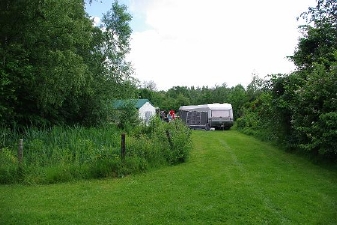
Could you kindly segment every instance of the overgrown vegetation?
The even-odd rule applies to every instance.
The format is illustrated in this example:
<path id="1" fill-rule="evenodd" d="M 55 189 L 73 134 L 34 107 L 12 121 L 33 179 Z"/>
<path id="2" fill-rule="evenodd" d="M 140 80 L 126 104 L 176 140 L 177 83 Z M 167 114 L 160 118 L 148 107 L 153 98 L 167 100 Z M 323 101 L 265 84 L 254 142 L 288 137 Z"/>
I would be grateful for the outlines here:
<path id="1" fill-rule="evenodd" d="M 288 149 L 297 151 L 301 149 L 303 153 L 308 154 L 316 160 L 324 158 L 333 161 L 337 160 L 337 148 L 334 140 L 337 140 L 337 96 L 336 92 L 337 86 L 337 48 L 336 9 L 337 3 L 334 1 L 318 1 L 317 8 L 310 8 L 308 12 L 303 14 L 312 25 L 301 26 L 304 35 L 300 40 L 293 56 L 290 57 L 298 68 L 297 71 L 289 75 L 271 75 L 268 80 L 262 81 L 256 99 L 244 108 L 244 116 L 237 121 L 238 127 L 246 132 L 251 132 L 280 143 Z"/>
<path id="2" fill-rule="evenodd" d="M 14 133 L 7 129 L 1 129 L 0 168 L 0 183 L 20 183 L 31 184 L 52 183 L 83 179 L 110 177 L 119 177 L 131 174 L 140 173 L 148 170 L 152 168 L 184 162 L 188 159 L 190 147 L 190 130 L 178 120 L 170 123 L 165 123 L 155 117 L 151 122 L 150 126 L 139 126 L 133 129 L 133 131 L 126 134 L 126 152 L 125 159 L 121 158 L 121 135 L 123 131 L 112 125 L 94 128 L 74 127 L 56 127 L 44 129 L 29 128 L 22 133 Z M 23 160 L 22 164 L 19 163 L 17 155 L 19 138 L 24 140 L 24 147 Z"/>
<path id="3" fill-rule="evenodd" d="M 95 27 L 89 17 L 85 12 L 85 0 L 69 0 L 50 1 L 30 0 L 23 1 L 13 0 L 3 0 L 0 4 L 0 77 L 0 126 L 14 128 L 31 126 L 76 125 L 94 126 L 104 124 L 109 116 L 112 100 L 116 98 L 134 98 L 136 90 L 136 81 L 131 77 L 132 69 L 129 62 L 124 58 L 130 49 L 129 44 L 131 33 L 130 23 L 132 16 L 127 12 L 127 8 L 116 1 L 112 2 L 111 7 L 103 17 L 101 27 Z"/>

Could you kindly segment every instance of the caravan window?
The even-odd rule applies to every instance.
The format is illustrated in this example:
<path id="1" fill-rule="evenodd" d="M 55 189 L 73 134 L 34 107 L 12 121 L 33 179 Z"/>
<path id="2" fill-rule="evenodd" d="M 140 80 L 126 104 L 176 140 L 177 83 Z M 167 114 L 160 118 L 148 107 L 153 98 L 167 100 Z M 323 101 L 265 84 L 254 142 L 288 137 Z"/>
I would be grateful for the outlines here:
<path id="1" fill-rule="evenodd" d="M 228 110 L 213 110 L 212 113 L 212 117 L 230 117 L 230 111 Z"/>

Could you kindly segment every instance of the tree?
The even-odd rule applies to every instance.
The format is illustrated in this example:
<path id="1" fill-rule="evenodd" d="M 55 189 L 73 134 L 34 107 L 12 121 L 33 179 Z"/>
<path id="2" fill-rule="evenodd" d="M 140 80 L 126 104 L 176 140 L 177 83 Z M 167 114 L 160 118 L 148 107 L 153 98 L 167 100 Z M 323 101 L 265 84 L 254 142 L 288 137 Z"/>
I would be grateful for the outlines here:
<path id="1" fill-rule="evenodd" d="M 87 46 L 90 36 L 91 23 L 85 16 L 83 1 L 79 0 L 69 1 L 65 0 L 57 1 L 46 1 L 29 0 L 25 1 L 2 1 L 1 20 L 1 43 L 0 50 L 2 60 L 1 69 L 1 75 L 8 81 L 5 87 L 7 91 L 0 94 L 4 95 L 8 90 L 12 95 L 12 101 L 7 102 L 8 108 L 13 111 L 5 120 L 15 122 L 20 124 L 43 123 L 50 121 L 55 122 L 61 120 L 60 109 L 68 96 L 76 96 L 84 85 L 86 79 L 87 67 L 84 62 L 78 51 Z"/>
<path id="2" fill-rule="evenodd" d="M 5 0 L 0 2 L 0 59 L 0 73 L 1 77 L 0 88 L 0 124 L 6 126 L 17 124 L 25 126 L 31 125 L 71 124 L 78 123 L 95 124 L 105 116 L 114 97 L 131 96 L 136 89 L 131 75 L 133 70 L 125 60 L 125 55 L 129 50 L 129 41 L 131 30 L 128 23 L 132 17 L 126 12 L 126 7 L 113 3 L 112 10 L 107 13 L 104 19 L 105 30 L 94 28 L 84 9 L 85 0 L 67 0 L 51 1 L 29 0 L 24 1 L 14 0 Z"/>
<path id="3" fill-rule="evenodd" d="M 231 90 L 227 87 L 226 83 L 225 83 L 220 86 L 215 86 L 215 88 L 213 90 L 213 99 L 211 103 L 223 103 L 228 102 L 229 104 L 229 90 Z"/>
<path id="4" fill-rule="evenodd" d="M 136 80 L 132 77 L 133 69 L 130 64 L 125 58 L 130 49 L 129 45 L 130 41 L 131 31 L 129 24 L 131 17 L 125 5 L 119 5 L 117 1 L 114 1 L 110 10 L 104 16 L 100 27 L 93 28 L 90 48 L 85 55 L 86 62 L 89 66 L 90 73 L 90 77 L 86 91 L 80 99 L 84 99 L 82 106 L 84 112 L 83 116 L 84 122 L 89 124 L 105 122 L 106 118 L 108 118 L 111 111 L 111 103 L 112 99 L 119 99 L 138 98 L 137 93 Z M 101 122 L 99 118 L 103 119 Z"/>
<path id="5" fill-rule="evenodd" d="M 139 125 L 141 121 L 139 117 L 139 113 L 135 106 L 136 100 L 127 100 L 116 110 L 115 111 L 118 118 L 116 118 L 118 122 L 118 127 L 128 132 L 132 130 L 135 126 Z"/>
<path id="6" fill-rule="evenodd" d="M 102 48 L 104 60 L 105 72 L 106 80 L 108 81 L 112 80 L 116 83 L 119 84 L 128 79 L 130 75 L 130 63 L 125 60 L 125 56 L 130 50 L 129 44 L 132 31 L 129 24 L 132 18 L 130 14 L 126 12 L 127 9 L 125 5 L 119 5 L 117 1 L 112 2 L 112 8 L 105 14 L 103 16 L 102 22 L 101 29 L 103 29 L 103 37 L 104 39 Z"/>
<path id="7" fill-rule="evenodd" d="M 157 90 L 157 86 L 155 82 L 151 80 L 152 81 L 144 81 L 142 87 L 143 88 L 149 89 L 150 90 L 155 91 Z"/>
<path id="8" fill-rule="evenodd" d="M 327 69 L 329 67 L 331 62 L 335 61 L 334 53 L 337 48 L 337 2 L 334 0 L 318 0 L 316 7 L 309 7 L 307 11 L 302 13 L 300 17 L 306 20 L 307 24 L 299 27 L 304 35 L 300 39 L 293 56 L 290 58 L 300 70 L 313 68 L 313 63 L 317 63 L 324 64 Z"/>
<path id="9" fill-rule="evenodd" d="M 301 13 L 300 17 L 301 17 L 306 20 L 306 21 L 309 25 L 312 21 L 313 22 L 317 24 L 321 23 L 326 24 L 324 23 L 332 24 L 336 29 L 337 21 L 337 4 L 335 0 L 317 0 L 317 5 L 314 7 L 309 7 L 307 11 L 302 13 Z"/>
<path id="10" fill-rule="evenodd" d="M 254 74 L 253 73 L 253 78 L 251 82 L 248 84 L 247 89 L 247 94 L 251 101 L 257 98 L 262 92 L 265 84 L 263 83 L 266 81 L 256 75 Z"/>
<path id="11" fill-rule="evenodd" d="M 245 88 L 241 85 L 239 84 L 234 87 L 230 88 L 228 95 L 228 99 L 227 101 L 232 104 L 234 117 L 235 120 L 243 115 L 243 107 L 244 105 L 247 101 L 247 96 Z"/>
<path id="12" fill-rule="evenodd" d="M 293 57 L 291 58 L 298 67 L 296 86 L 291 90 L 295 97 L 291 104 L 292 116 L 292 127 L 297 146 L 316 155 L 322 155 L 327 157 L 336 158 L 337 150 L 333 140 L 337 139 L 336 129 L 337 125 L 335 120 L 337 108 L 336 100 L 337 78 L 336 64 L 337 60 L 337 19 L 336 15 L 337 11 L 337 2 L 330 0 L 319 0 L 316 7 L 309 8 L 308 11 L 301 14 L 311 25 L 303 26 L 304 37 L 299 40 L 299 43 Z"/>
<path id="13" fill-rule="evenodd" d="M 331 62 L 335 61 L 334 53 L 337 49 L 337 29 L 332 24 L 326 23 L 319 23 L 319 26 L 315 27 L 307 26 L 302 26 L 301 28 L 304 35 L 302 38 L 300 38 L 296 49 L 293 56 L 290 57 L 290 58 L 298 68 L 300 70 L 309 70 L 313 68 L 313 63 L 319 63 L 325 65 L 326 68 L 330 68 Z"/>
<path id="14" fill-rule="evenodd" d="M 314 64 L 313 70 L 309 73 L 303 85 L 296 90 L 296 100 L 292 106 L 293 112 L 292 121 L 292 125 L 298 145 L 301 149 L 317 154 L 328 156 L 332 158 L 337 158 L 337 149 L 335 143 L 337 136 L 336 132 L 337 126 L 337 103 L 336 99 L 337 79 L 337 64 L 335 61 L 332 65 L 333 70 L 326 70 L 325 66 L 321 64 Z M 337 60 L 337 50 L 335 54 Z"/>

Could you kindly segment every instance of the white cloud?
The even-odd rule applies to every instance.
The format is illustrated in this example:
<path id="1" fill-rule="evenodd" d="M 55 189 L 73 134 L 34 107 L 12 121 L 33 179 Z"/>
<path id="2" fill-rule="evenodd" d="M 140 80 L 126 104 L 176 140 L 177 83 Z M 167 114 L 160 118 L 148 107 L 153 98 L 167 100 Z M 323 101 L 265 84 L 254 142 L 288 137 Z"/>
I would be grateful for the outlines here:
<path id="1" fill-rule="evenodd" d="M 150 0 L 137 2 L 146 18 L 146 24 L 152 28 L 141 32 L 134 32 L 132 36 L 130 57 L 136 70 L 136 77 L 142 81 L 154 81 L 159 89 L 166 90 L 174 86 L 201 86 L 206 85 L 210 87 L 227 83 L 230 87 L 240 83 L 245 86 L 251 82 L 253 72 L 262 77 L 271 73 L 288 73 L 294 69 L 293 64 L 287 60 L 286 56 L 291 55 L 295 48 L 299 34 L 297 28 L 296 17 L 310 6 L 315 6 L 315 0 L 286 0 L 280 1 L 260 0 L 252 1 L 248 0 L 238 1 L 212 0 L 205 1 L 201 0 Z M 133 1 L 132 13 L 137 13 L 136 1 Z"/>
<path id="2" fill-rule="evenodd" d="M 122 3 L 128 6 L 129 12 L 134 16 L 131 25 L 133 30 L 130 53 L 128 59 L 132 61 L 136 72 L 135 77 L 141 81 L 154 81 L 159 90 L 166 90 L 174 86 L 201 86 L 206 85 L 211 87 L 225 83 L 229 86 L 234 86 L 238 84 L 247 85 L 251 82 L 253 73 L 258 74 L 261 78 L 271 73 L 288 73 L 294 70 L 294 65 L 285 57 L 292 55 L 298 41 L 299 33 L 296 27 L 301 24 L 296 21 L 296 17 L 310 6 L 316 6 L 316 0 L 284 0 L 280 1 L 262 0 L 243 0 L 239 1 L 215 0 L 122 0 Z M 99 24 L 99 17 L 94 17 L 94 23 Z M 102 14 L 108 10 L 101 4 L 96 5 L 102 5 Z M 99 11 L 94 11 L 96 16 Z"/>
<path id="3" fill-rule="evenodd" d="M 95 16 L 91 17 L 91 19 L 94 27 L 95 26 L 99 26 L 101 22 L 101 21 L 100 17 L 96 16 Z"/>

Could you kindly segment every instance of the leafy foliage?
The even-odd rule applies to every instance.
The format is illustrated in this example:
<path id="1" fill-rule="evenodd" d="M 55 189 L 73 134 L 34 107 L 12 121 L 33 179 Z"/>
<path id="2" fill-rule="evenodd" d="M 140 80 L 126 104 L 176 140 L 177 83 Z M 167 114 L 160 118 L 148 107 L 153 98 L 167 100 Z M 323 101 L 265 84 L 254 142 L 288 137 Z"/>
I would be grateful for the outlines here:
<path id="1" fill-rule="evenodd" d="M 306 26 L 302 26 L 302 32 L 304 32 L 304 37 L 300 38 L 297 48 L 294 54 L 291 58 L 297 67 L 301 70 L 308 70 L 312 69 L 314 63 L 323 64 L 326 68 L 330 68 L 331 62 L 335 61 L 334 53 L 337 49 L 337 29 L 332 24 L 324 23 L 316 27 Z"/>
<path id="2" fill-rule="evenodd" d="M 309 23 L 311 22 L 320 23 L 326 23 L 331 24 L 336 26 L 337 24 L 337 4 L 335 0 L 317 0 L 317 5 L 314 7 L 310 7 L 309 6 L 308 11 L 304 12 L 299 16 L 303 18 Z"/>
<path id="3" fill-rule="evenodd" d="M 13 1 L 5 0 L 0 3 L 0 25 L 1 29 L 0 40 L 0 73 L 1 77 L 0 88 L 0 125 L 13 127 L 17 125 L 23 127 L 31 124 L 39 126 L 58 124 L 74 124 L 95 125 L 106 121 L 109 112 L 108 101 L 116 97 L 133 97 L 136 88 L 131 77 L 132 71 L 130 64 L 126 62 L 125 55 L 129 49 L 129 42 L 131 30 L 128 23 L 132 19 L 125 6 L 119 4 L 115 1 L 103 20 L 104 30 L 93 26 L 84 9 L 85 4 L 83 0 L 37 1 L 39 0 Z"/>
<path id="4" fill-rule="evenodd" d="M 139 113 L 137 109 L 135 107 L 135 100 L 128 100 L 130 101 L 125 101 L 123 105 L 122 105 L 116 110 L 114 110 L 115 114 L 115 119 L 117 123 L 119 128 L 128 132 L 129 132 L 139 125 L 140 124 Z"/>
<path id="5" fill-rule="evenodd" d="M 313 71 L 309 74 L 307 79 L 302 87 L 297 90 L 298 95 L 295 103 L 297 106 L 293 111 L 293 126 L 301 148 L 317 153 L 330 155 L 331 154 L 337 155 L 336 148 L 332 141 L 332 138 L 337 138 L 336 127 L 335 114 L 337 110 L 337 106 L 336 101 L 337 97 L 336 93 L 337 81 L 337 77 L 336 62 L 334 62 L 332 71 L 326 71 L 325 66 L 320 64 L 316 64 Z"/>
<path id="6" fill-rule="evenodd" d="M 337 159 L 337 153 L 335 144 L 333 140 L 337 140 L 336 125 L 337 97 L 336 93 L 337 85 L 337 47 L 336 10 L 336 1 L 318 1 L 317 8 L 309 8 L 309 11 L 301 15 L 310 16 L 310 22 L 314 22 L 314 26 L 308 25 L 302 27 L 302 31 L 304 35 L 300 40 L 294 54 L 291 58 L 297 67 L 297 71 L 289 75 L 274 75 L 270 76 L 259 93 L 256 89 L 253 93 L 256 94 L 255 100 L 250 99 L 250 103 L 245 106 L 243 117 L 238 122 L 238 127 L 245 131 L 249 130 L 256 134 L 262 133 L 265 138 L 267 137 L 276 142 L 284 145 L 287 149 L 300 150 L 313 156 L 315 160 L 322 158 L 328 159 L 333 161 Z"/>

